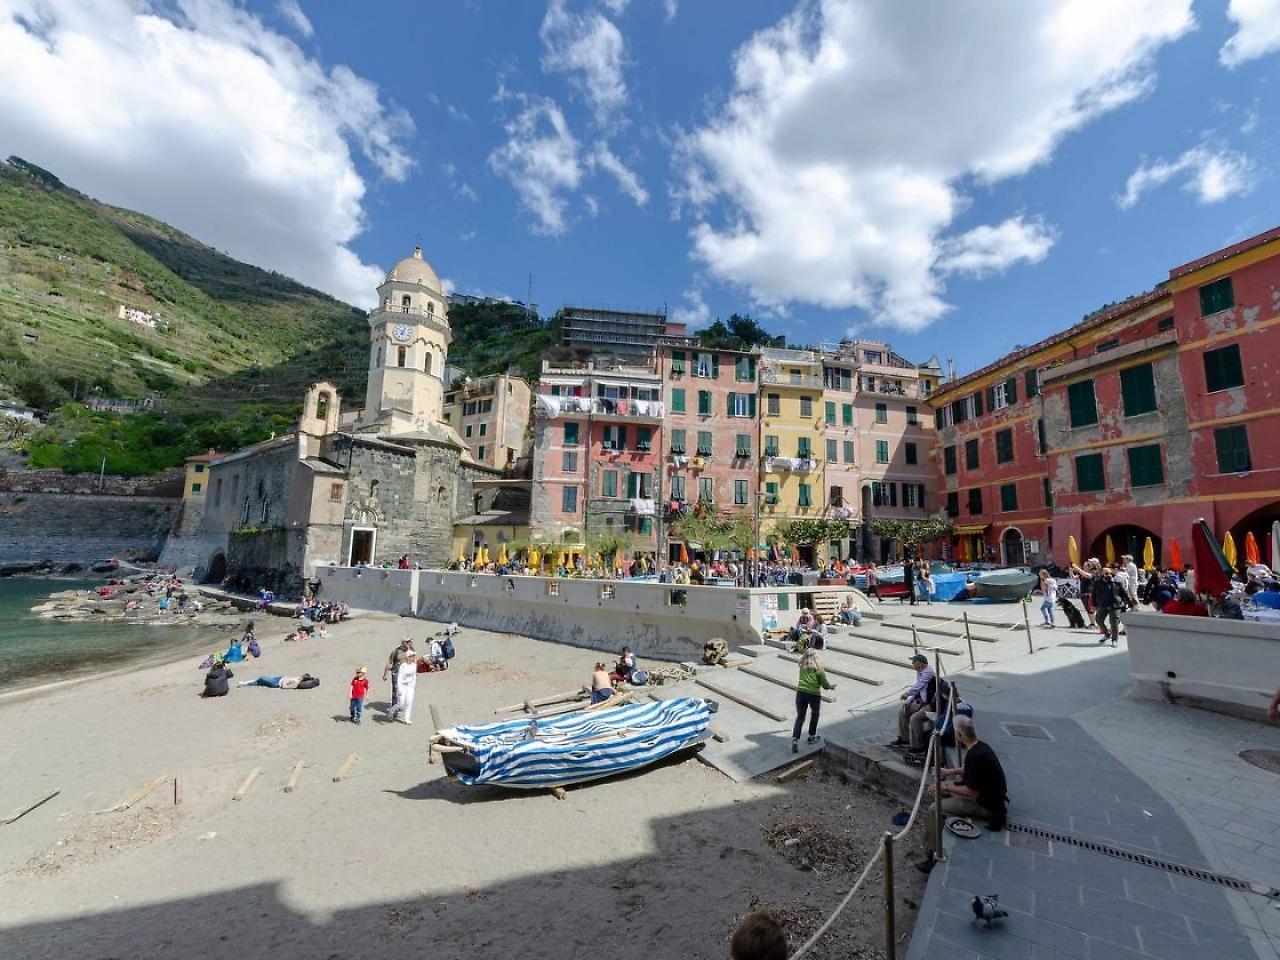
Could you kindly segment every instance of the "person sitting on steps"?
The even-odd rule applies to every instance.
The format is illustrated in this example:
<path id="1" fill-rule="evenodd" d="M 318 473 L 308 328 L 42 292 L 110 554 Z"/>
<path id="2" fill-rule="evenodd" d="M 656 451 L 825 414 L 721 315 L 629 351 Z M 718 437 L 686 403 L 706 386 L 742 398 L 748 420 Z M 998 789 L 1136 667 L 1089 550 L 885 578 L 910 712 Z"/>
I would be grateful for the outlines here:
<path id="1" fill-rule="evenodd" d="M 925 697 L 930 683 L 936 676 L 934 670 L 929 666 L 927 658 L 921 654 L 914 654 L 909 662 L 916 673 L 916 680 L 901 696 L 901 703 L 898 720 L 898 737 L 888 745 L 896 747 L 909 747 L 911 734 L 910 725 L 913 716 L 924 709 L 926 705 Z"/>
<path id="2" fill-rule="evenodd" d="M 986 818 L 990 830 L 996 831 L 1004 828 L 1007 815 L 1007 781 L 1000 761 L 990 746 L 979 741 L 972 718 L 961 715 L 954 719 L 955 735 L 965 752 L 962 766 L 957 768 L 943 768 L 943 778 L 956 777 L 960 779 L 942 782 L 942 796 L 936 797 L 925 817 L 927 828 L 927 858 L 915 865 L 922 872 L 929 873 L 934 865 L 934 854 L 938 847 L 936 808 L 940 805 L 943 816 Z"/>

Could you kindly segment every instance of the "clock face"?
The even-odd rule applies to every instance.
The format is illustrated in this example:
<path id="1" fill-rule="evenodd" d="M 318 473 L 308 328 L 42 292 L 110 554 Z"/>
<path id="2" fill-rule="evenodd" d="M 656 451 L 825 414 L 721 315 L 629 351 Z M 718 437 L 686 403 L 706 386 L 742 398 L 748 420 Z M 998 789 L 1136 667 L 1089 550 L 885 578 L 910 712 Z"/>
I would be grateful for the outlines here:
<path id="1" fill-rule="evenodd" d="M 396 340 L 402 342 L 406 342 L 410 340 L 412 336 L 412 327 L 407 324 L 398 324 L 394 326 L 393 335 Z"/>

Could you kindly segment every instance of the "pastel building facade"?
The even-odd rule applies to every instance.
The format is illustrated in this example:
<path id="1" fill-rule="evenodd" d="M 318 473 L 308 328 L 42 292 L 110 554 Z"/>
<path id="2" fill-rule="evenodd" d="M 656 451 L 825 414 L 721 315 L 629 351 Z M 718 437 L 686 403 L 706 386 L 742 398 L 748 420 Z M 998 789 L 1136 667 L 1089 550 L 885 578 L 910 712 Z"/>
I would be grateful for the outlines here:
<path id="1" fill-rule="evenodd" d="M 531 445 L 529 430 L 533 391 L 522 378 L 508 374 L 499 374 L 475 379 L 467 378 L 452 383 L 444 396 L 443 420 L 455 429 L 475 462 L 500 470 L 514 471 L 518 463 L 528 456 Z"/>

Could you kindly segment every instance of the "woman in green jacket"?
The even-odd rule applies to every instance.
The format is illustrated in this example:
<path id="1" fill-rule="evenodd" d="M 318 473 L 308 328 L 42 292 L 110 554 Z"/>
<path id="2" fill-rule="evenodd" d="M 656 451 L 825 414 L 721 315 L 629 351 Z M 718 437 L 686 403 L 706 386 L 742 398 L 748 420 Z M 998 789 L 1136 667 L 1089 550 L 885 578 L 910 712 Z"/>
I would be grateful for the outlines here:
<path id="1" fill-rule="evenodd" d="M 836 686 L 828 681 L 819 661 L 816 649 L 808 648 L 802 653 L 799 664 L 799 677 L 796 696 L 796 704 L 797 716 L 793 727 L 792 752 L 798 752 L 800 736 L 806 713 L 809 712 L 809 734 L 807 742 L 814 745 L 818 739 L 816 733 L 819 717 L 821 701 L 821 689 L 834 690 Z"/>

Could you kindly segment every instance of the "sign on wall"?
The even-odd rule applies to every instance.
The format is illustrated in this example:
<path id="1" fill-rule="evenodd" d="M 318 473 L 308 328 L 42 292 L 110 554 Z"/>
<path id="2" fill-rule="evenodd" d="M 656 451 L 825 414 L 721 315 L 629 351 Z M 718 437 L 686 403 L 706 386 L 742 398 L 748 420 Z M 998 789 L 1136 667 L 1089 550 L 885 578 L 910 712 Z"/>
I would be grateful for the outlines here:
<path id="1" fill-rule="evenodd" d="M 776 594 L 767 594 L 760 598 L 762 617 L 762 628 L 765 630 L 773 630 L 777 629 L 778 621 L 778 599 Z"/>

